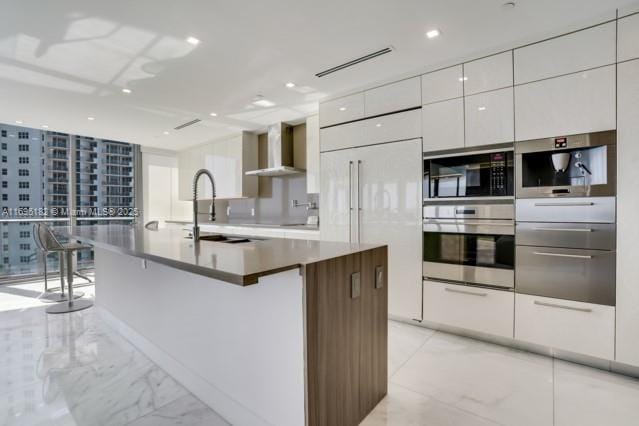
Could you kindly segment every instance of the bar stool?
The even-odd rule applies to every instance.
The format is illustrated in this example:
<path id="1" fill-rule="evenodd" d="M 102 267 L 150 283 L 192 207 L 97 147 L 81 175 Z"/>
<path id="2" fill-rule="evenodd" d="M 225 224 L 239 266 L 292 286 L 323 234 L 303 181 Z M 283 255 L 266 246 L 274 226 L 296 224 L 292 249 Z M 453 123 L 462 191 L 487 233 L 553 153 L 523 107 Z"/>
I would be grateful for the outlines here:
<path id="1" fill-rule="evenodd" d="M 86 299 L 74 298 L 73 289 L 73 253 L 79 250 L 92 248 L 91 246 L 75 242 L 61 244 L 47 225 L 40 223 L 34 224 L 34 232 L 36 239 L 49 252 L 57 252 L 62 260 L 61 263 L 61 278 L 64 274 L 64 263 L 66 263 L 66 272 L 67 278 L 68 296 L 66 300 L 47 308 L 46 312 L 52 314 L 73 312 L 85 309 L 92 306 L 93 302 Z"/>
<path id="2" fill-rule="evenodd" d="M 157 231 L 159 228 L 159 221 L 155 220 L 147 222 L 144 226 L 144 228 L 148 230 L 152 230 Z"/>
<path id="3" fill-rule="evenodd" d="M 33 227 L 33 236 L 37 247 L 43 255 L 44 261 L 44 293 L 40 297 L 40 299 L 53 302 L 62 302 L 68 300 L 64 287 L 65 286 L 64 271 L 64 261 L 65 261 L 63 253 L 60 251 L 53 250 L 53 247 L 49 245 L 50 241 L 46 239 L 42 240 L 40 237 L 40 224 L 36 223 Z M 60 292 L 54 292 L 48 288 L 48 271 L 47 256 L 53 252 L 57 252 L 59 259 L 60 279 L 61 283 L 60 288 Z M 85 294 L 81 292 L 77 292 L 74 296 L 76 299 L 81 297 Z"/>

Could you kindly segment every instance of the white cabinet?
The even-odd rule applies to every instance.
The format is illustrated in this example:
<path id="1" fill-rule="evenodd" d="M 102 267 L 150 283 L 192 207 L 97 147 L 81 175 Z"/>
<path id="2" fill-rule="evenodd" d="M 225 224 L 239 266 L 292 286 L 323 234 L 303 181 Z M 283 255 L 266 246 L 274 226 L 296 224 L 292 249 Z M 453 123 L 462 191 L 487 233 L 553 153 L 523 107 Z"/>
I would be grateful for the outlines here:
<path id="1" fill-rule="evenodd" d="M 415 77 L 368 90 L 364 93 L 365 99 L 365 116 L 373 116 L 398 111 L 420 106 L 421 104 L 421 92 L 420 77 Z"/>
<path id="2" fill-rule="evenodd" d="M 424 152 L 449 149 L 460 148 L 464 148 L 464 104 L 463 97 L 434 103 L 422 106 L 422 128 L 423 146 Z"/>
<path id="3" fill-rule="evenodd" d="M 639 58 L 639 14 L 635 14 L 621 19 L 618 22 L 618 62 Z"/>
<path id="4" fill-rule="evenodd" d="M 514 50 L 514 74 L 515 84 L 520 84 L 547 78 L 581 71 L 614 63 L 616 55 L 616 22 L 611 22 L 520 48 Z"/>
<path id="5" fill-rule="evenodd" d="M 258 158 L 257 135 L 247 132 L 243 132 L 239 136 L 224 140 L 212 142 L 178 152 L 179 182 L 179 200 L 192 200 L 192 183 L 195 172 L 201 168 L 209 170 L 213 175 L 216 186 L 216 199 L 227 199 L 253 197 L 257 196 L 258 182 L 256 176 L 246 176 L 244 172 L 257 169 L 258 165 Z M 198 199 L 210 199 L 212 195 L 211 186 L 207 178 L 202 177 L 198 187 Z"/>
<path id="6" fill-rule="evenodd" d="M 424 280 L 423 303 L 424 320 L 432 322 L 485 333 L 509 338 L 513 338 L 514 310 L 514 292 L 502 291 L 443 283 L 434 281 Z"/>
<path id="7" fill-rule="evenodd" d="M 639 60 L 618 64 L 618 113 L 617 166 L 617 277 L 616 360 L 628 364 L 639 366 L 639 265 L 636 245 L 639 238 L 639 223 L 636 218 L 639 210 L 639 193 L 635 184 L 639 181 L 639 93 Z"/>
<path id="8" fill-rule="evenodd" d="M 319 108 L 319 121 L 320 127 L 328 126 L 349 121 L 360 119 L 364 117 L 364 94 L 363 92 L 320 103 Z"/>
<path id="9" fill-rule="evenodd" d="M 387 244 L 389 248 L 389 314 L 406 319 L 421 318 L 421 220 L 422 154 L 421 139 L 407 141 L 322 153 L 321 170 L 322 178 L 320 212 L 321 221 L 320 234 L 322 240 L 343 241 L 358 243 Z"/>
<path id="10" fill-rule="evenodd" d="M 600 305 L 543 297 L 520 294 L 515 295 L 515 339 L 604 359 L 614 359 L 615 333 L 615 308 L 611 306 Z"/>
<path id="11" fill-rule="evenodd" d="M 464 64 L 464 92 L 465 96 L 487 91 L 513 86 L 513 72 L 512 51 L 509 51 L 490 56 Z"/>
<path id="12" fill-rule="evenodd" d="M 422 75 L 422 104 L 426 104 L 459 97 L 463 97 L 463 74 L 462 65 L 455 66 L 432 72 Z"/>
<path id="13" fill-rule="evenodd" d="M 320 141 L 319 119 L 317 115 L 307 117 L 306 124 L 306 167 L 307 193 L 320 193 Z"/>
<path id="14" fill-rule="evenodd" d="M 515 87 L 515 117 L 516 141 L 616 129 L 615 84 L 615 65 L 531 83 Z"/>
<path id="15" fill-rule="evenodd" d="M 380 143 L 403 140 L 421 137 L 422 130 L 420 109 L 397 113 L 326 128 L 320 130 L 320 152 L 370 145 Z"/>
<path id="16" fill-rule="evenodd" d="M 513 99 L 513 87 L 487 92 L 465 97 L 465 146 L 473 146 L 511 142 L 514 140 Z"/>

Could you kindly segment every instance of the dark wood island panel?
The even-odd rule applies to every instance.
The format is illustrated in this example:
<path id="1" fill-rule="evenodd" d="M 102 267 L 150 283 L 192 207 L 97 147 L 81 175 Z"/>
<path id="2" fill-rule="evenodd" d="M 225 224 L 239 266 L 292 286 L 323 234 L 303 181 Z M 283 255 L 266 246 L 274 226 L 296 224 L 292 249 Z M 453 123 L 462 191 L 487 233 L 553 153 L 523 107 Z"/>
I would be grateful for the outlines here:
<path id="1" fill-rule="evenodd" d="M 387 393 L 388 288 L 387 283 L 387 247 L 381 247 L 341 257 L 305 265 L 305 276 L 307 396 L 306 404 L 307 422 L 308 426 L 353 426 L 359 424 Z"/>

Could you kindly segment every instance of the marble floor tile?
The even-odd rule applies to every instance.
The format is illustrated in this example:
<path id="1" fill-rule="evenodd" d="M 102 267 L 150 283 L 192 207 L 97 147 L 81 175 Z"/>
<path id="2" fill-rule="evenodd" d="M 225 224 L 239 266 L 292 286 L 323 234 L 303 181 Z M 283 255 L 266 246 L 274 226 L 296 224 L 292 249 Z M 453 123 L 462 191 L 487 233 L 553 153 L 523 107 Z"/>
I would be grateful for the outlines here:
<path id="1" fill-rule="evenodd" d="M 574 425 L 587 426 L 633 426 L 639 424 L 639 379 L 637 379 L 562 361 L 555 360 L 555 426 L 570 426 Z"/>
<path id="2" fill-rule="evenodd" d="M 391 378 L 392 382 L 424 395 L 490 420 L 507 425 L 552 425 L 553 417 L 553 372 L 552 359 L 439 332 L 426 342 L 406 364 Z"/>
<path id="3" fill-rule="evenodd" d="M 389 365 L 388 372 L 390 377 L 396 373 L 399 368 L 414 355 L 417 350 L 436 332 L 433 330 L 418 326 L 395 321 L 389 321 L 388 333 L 389 349 L 389 357 L 388 355 Z"/>
<path id="4" fill-rule="evenodd" d="M 170 426 L 174 425 L 197 426 L 227 426 L 231 425 L 215 412 L 196 398 L 190 395 L 187 395 L 172 402 L 143 417 L 137 419 L 126 426 Z"/>
<path id="5" fill-rule="evenodd" d="M 483 426 L 498 425 L 496 423 L 440 402 L 434 399 L 409 390 L 395 384 L 390 384 L 388 394 L 366 418 L 360 425 L 365 426 L 393 426 L 397 425 L 408 426 Z"/>

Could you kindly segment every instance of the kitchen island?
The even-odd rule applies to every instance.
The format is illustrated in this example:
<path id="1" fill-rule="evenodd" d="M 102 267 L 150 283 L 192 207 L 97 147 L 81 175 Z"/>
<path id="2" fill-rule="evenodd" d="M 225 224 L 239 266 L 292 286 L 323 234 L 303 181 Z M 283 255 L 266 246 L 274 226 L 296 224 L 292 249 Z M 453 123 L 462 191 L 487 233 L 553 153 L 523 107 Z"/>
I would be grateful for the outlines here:
<path id="1" fill-rule="evenodd" d="M 357 425 L 387 393 L 387 246 L 299 240 L 275 239 L 233 242 L 186 239 L 180 230 L 166 229 L 155 231 L 120 225 L 67 227 L 63 233 L 72 238 L 93 245 L 95 250 L 96 306 L 105 319 L 194 394 L 234 425 Z"/>

